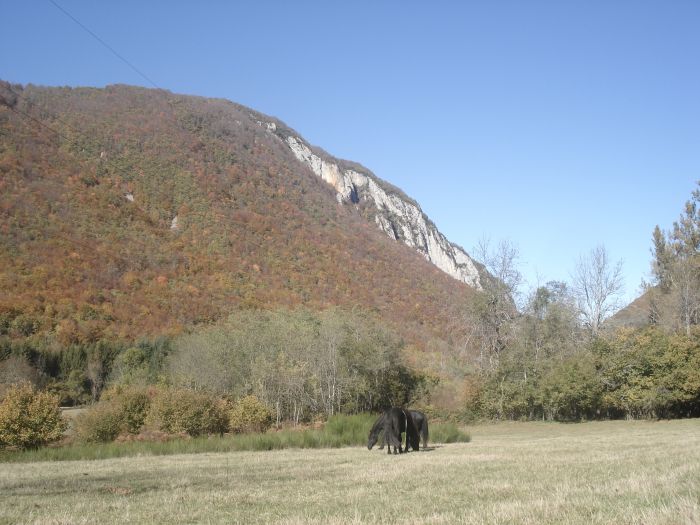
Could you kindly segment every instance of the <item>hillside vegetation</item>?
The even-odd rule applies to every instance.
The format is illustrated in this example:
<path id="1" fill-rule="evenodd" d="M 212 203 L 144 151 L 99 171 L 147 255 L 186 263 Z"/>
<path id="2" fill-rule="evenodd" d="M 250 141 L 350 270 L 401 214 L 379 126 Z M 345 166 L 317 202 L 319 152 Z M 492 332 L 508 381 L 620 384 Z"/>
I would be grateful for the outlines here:
<path id="1" fill-rule="evenodd" d="M 214 321 L 235 309 L 306 305 L 316 309 L 330 305 L 357 306 L 376 311 L 413 338 L 427 331 L 439 334 L 450 316 L 447 306 L 461 303 L 470 292 L 401 245 L 389 241 L 351 209 L 337 205 L 331 188 L 318 180 L 296 160 L 281 142 L 258 125 L 255 112 L 226 101 L 177 96 L 163 91 L 117 86 L 100 89 L 47 88 L 12 86 L 15 96 L 10 107 L 0 105 L 0 201 L 2 310 L 10 325 L 9 335 L 51 334 L 60 344 L 177 333 L 192 325 Z"/>

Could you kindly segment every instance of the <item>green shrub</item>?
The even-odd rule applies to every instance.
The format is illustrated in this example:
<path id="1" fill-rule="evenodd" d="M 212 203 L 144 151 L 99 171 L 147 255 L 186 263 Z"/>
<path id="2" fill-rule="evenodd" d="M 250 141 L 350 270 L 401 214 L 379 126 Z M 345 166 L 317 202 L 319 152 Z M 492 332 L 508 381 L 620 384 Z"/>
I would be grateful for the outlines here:
<path id="1" fill-rule="evenodd" d="M 119 406 L 115 403 L 101 401 L 91 407 L 85 412 L 76 417 L 75 425 L 75 429 L 78 440 L 82 442 L 91 443 L 108 442 L 113 440 L 122 432 L 124 427 L 123 414 Z"/>
<path id="2" fill-rule="evenodd" d="M 369 430 L 378 416 L 364 413 L 363 414 L 347 415 L 335 415 L 330 417 L 323 428 L 323 434 L 336 438 L 344 445 L 362 445 L 366 444 Z"/>
<path id="3" fill-rule="evenodd" d="M 101 399 L 106 402 L 110 402 L 116 405 L 121 413 L 122 423 L 122 431 L 134 434 L 139 432 L 145 421 L 150 405 L 151 400 L 147 389 L 134 386 L 129 386 L 121 385 L 109 389 L 104 392 Z"/>
<path id="4" fill-rule="evenodd" d="M 89 381 L 83 371 L 79 370 L 71 370 L 66 378 L 58 379 L 51 379 L 46 386 L 46 390 L 58 396 L 60 401 L 61 406 L 79 406 L 89 403 L 91 399 Z"/>
<path id="5" fill-rule="evenodd" d="M 439 423 L 430 426 L 430 438 L 432 442 L 439 443 L 462 443 L 471 441 L 471 436 L 462 430 L 456 425 L 453 423 L 447 422 L 449 423 Z"/>
<path id="6" fill-rule="evenodd" d="M 0 448 L 13 447 L 21 449 L 36 448 L 47 443 L 58 440 L 62 437 L 67 425 L 61 414 L 57 396 L 44 392 L 37 392 L 30 383 L 24 382 L 11 387 L 0 404 Z"/>
<path id="7" fill-rule="evenodd" d="M 14 318 L 10 325 L 10 333 L 18 337 L 26 337 L 31 335 L 38 331 L 40 327 L 40 323 L 38 319 L 26 314 L 21 314 Z"/>
<path id="8" fill-rule="evenodd" d="M 91 443 L 112 441 L 120 434 L 128 433 L 135 434 L 140 431 L 144 423 L 150 404 L 149 392 L 145 389 L 131 386 L 118 386 L 107 390 L 103 394 L 101 401 L 76 418 L 76 433 L 79 441 Z"/>
<path id="9" fill-rule="evenodd" d="M 203 392 L 184 389 L 168 389 L 164 388 L 157 391 L 155 396 L 151 401 L 150 407 L 146 419 L 146 424 L 168 433 L 186 433 L 191 436 L 207 434 L 224 433 L 228 428 L 228 406 L 224 401 L 213 395 Z"/>
<path id="10" fill-rule="evenodd" d="M 270 428 L 273 418 L 271 410 L 255 396 L 250 395 L 242 398 L 237 401 L 229 413 L 229 424 L 230 430 L 237 433 L 264 432 Z"/>

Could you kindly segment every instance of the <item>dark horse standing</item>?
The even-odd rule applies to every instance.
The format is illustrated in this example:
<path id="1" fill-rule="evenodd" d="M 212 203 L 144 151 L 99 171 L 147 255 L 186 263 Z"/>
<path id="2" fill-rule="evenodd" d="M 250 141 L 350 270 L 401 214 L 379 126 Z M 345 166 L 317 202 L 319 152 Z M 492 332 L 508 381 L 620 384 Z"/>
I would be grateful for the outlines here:
<path id="1" fill-rule="evenodd" d="M 419 433 L 423 443 L 423 449 L 428 447 L 429 432 L 428 423 L 428 419 L 426 415 L 422 412 L 417 410 L 407 410 L 413 419 L 415 427 Z M 383 434 L 380 440 L 380 449 L 383 449 L 385 445 L 385 440 Z"/>
<path id="2" fill-rule="evenodd" d="M 409 446 L 418 452 L 420 439 L 417 429 L 410 411 L 400 408 L 394 407 L 384 412 L 377 420 L 371 428 L 368 439 L 368 449 L 371 449 L 378 440 L 379 434 L 383 431 L 383 437 L 388 445 L 387 451 L 390 455 L 392 445 L 394 448 L 394 454 L 405 452 L 402 448 L 402 433 L 406 432 L 406 444 L 405 451 L 408 452 Z"/>
<path id="3" fill-rule="evenodd" d="M 415 410 L 407 410 L 412 417 L 416 428 L 420 435 L 422 441 L 422 445 L 423 449 L 427 448 L 428 444 L 429 434 L 428 424 L 428 420 L 427 416 L 423 412 Z"/>

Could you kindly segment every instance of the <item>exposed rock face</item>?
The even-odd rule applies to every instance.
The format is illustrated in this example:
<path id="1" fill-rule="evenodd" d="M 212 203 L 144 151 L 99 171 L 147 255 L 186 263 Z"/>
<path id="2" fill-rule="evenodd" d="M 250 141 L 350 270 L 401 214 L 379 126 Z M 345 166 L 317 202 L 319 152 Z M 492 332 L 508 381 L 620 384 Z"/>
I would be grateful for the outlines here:
<path id="1" fill-rule="evenodd" d="M 297 158 L 304 163 L 317 175 L 336 189 L 338 203 L 371 203 L 376 210 L 374 219 L 378 227 L 393 239 L 398 240 L 415 249 L 436 266 L 449 275 L 477 289 L 482 289 L 480 268 L 462 248 L 453 244 L 441 233 L 422 211 L 418 205 L 405 197 L 386 188 L 382 181 L 369 173 L 362 173 L 354 169 L 344 168 L 341 163 L 331 159 L 325 159 L 313 152 L 309 146 L 299 137 L 292 135 L 277 135 L 286 143 Z M 266 124 L 268 131 L 275 133 L 278 129 Z"/>

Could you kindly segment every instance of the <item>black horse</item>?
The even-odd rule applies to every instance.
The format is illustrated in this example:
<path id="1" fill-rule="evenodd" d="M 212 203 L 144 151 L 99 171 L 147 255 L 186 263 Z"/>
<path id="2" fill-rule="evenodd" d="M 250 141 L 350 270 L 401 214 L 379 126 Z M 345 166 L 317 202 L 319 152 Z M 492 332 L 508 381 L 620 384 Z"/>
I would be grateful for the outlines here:
<path id="1" fill-rule="evenodd" d="M 416 429 L 420 435 L 423 443 L 422 445 L 423 449 L 427 448 L 428 444 L 429 434 L 428 419 L 424 412 L 416 410 L 407 410 L 413 419 Z M 380 439 L 380 450 L 384 448 L 385 444 L 385 440 L 383 434 Z"/>
<path id="2" fill-rule="evenodd" d="M 368 440 L 368 449 L 371 449 L 378 440 L 380 434 L 383 430 L 384 438 L 388 445 L 387 452 L 391 455 L 391 447 L 394 446 L 394 454 L 405 452 L 402 448 L 402 433 L 406 432 L 406 445 L 405 450 L 407 453 L 410 447 L 417 451 L 419 450 L 419 446 L 420 438 L 412 417 L 409 411 L 401 408 L 394 407 L 384 412 L 377 420 L 372 427 L 369 433 Z"/>
<path id="3" fill-rule="evenodd" d="M 423 449 L 427 448 L 428 444 L 429 434 L 428 424 L 428 420 L 427 416 L 423 412 L 415 410 L 408 410 L 409 414 L 412 416 L 416 429 L 419 433 L 422 441 L 422 445 Z"/>

